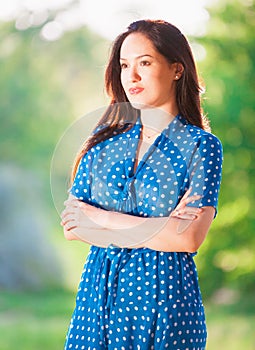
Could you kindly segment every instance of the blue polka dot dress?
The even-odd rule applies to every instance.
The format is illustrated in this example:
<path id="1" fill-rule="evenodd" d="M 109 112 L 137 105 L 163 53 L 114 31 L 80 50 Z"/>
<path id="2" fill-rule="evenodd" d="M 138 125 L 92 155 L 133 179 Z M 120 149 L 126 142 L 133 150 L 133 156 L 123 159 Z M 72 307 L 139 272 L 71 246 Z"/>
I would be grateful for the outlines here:
<path id="1" fill-rule="evenodd" d="M 176 350 L 205 350 L 207 335 L 204 311 L 199 287 L 196 267 L 193 258 L 194 254 L 183 252 L 159 252 L 147 248 L 129 249 L 110 245 L 106 248 L 91 246 L 82 274 L 76 300 L 76 305 L 66 338 L 65 349 L 108 350 L 126 350 L 130 349 L 153 350 L 167 349 Z M 201 199 L 191 205 L 198 207 L 207 206 L 217 207 L 218 195 L 221 180 L 222 152 L 221 143 L 214 135 L 188 123 L 182 116 L 178 115 L 162 132 L 150 147 L 135 169 L 136 153 L 141 131 L 140 119 L 128 132 L 115 135 L 91 148 L 81 160 L 71 191 L 79 199 L 98 207 L 144 217 L 167 217 L 176 206 L 187 189 L 191 186 L 193 192 L 202 195 Z"/>

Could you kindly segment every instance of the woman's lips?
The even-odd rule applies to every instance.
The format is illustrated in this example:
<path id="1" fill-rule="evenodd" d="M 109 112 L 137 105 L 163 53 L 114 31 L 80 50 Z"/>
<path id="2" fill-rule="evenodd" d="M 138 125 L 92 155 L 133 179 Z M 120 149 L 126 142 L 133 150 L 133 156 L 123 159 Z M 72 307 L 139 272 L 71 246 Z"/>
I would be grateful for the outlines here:
<path id="1" fill-rule="evenodd" d="M 144 88 L 134 87 L 136 88 L 131 88 L 129 89 L 129 93 L 132 95 L 136 95 L 140 93 L 144 90 Z"/>

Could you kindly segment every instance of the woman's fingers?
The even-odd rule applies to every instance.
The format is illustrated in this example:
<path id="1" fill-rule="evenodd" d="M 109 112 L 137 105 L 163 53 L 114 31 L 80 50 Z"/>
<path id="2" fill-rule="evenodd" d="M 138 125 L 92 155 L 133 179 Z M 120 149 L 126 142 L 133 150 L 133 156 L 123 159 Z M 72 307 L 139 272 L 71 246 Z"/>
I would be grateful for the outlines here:
<path id="1" fill-rule="evenodd" d="M 94 222 L 93 217 L 90 213 L 91 208 L 95 208 L 89 205 L 78 200 L 75 200 L 70 202 L 74 202 L 74 205 L 69 205 L 69 201 L 67 201 L 68 204 L 61 214 L 61 225 L 68 231 L 75 229 L 73 228 L 84 227 L 90 227 L 92 222 Z"/>
<path id="2" fill-rule="evenodd" d="M 69 225 L 71 223 L 76 223 L 75 226 L 76 228 L 79 216 L 80 209 L 77 207 L 66 207 L 61 214 L 61 225 L 65 227 L 66 228 L 68 224 L 68 228 L 71 229 Z"/>
<path id="3" fill-rule="evenodd" d="M 60 216 L 61 216 L 61 224 L 63 227 L 65 232 L 69 232 L 72 231 L 78 227 L 78 221 L 79 213 L 81 209 L 79 204 L 82 202 L 77 199 L 77 198 L 70 194 L 67 200 L 64 202 L 65 208 L 62 212 Z"/>
<path id="4" fill-rule="evenodd" d="M 198 195 L 194 195 L 185 199 L 182 199 L 175 209 L 174 211 L 176 212 L 177 210 L 179 213 L 179 214 L 183 213 L 188 210 L 191 212 L 193 211 L 191 210 L 197 210 L 199 211 L 195 213 L 198 214 L 201 209 L 196 207 L 189 207 L 188 204 L 193 202 L 201 198 L 202 197 Z"/>
<path id="5" fill-rule="evenodd" d="M 70 215 L 74 215 L 75 211 L 74 209 L 67 208 L 61 213 L 61 217 L 62 221 L 65 221 L 68 216 Z"/>
<path id="6" fill-rule="evenodd" d="M 65 226 L 68 222 L 73 221 L 74 221 L 74 213 L 65 213 L 67 214 L 62 217 L 62 221 L 61 222 L 62 226 Z"/>
<path id="7" fill-rule="evenodd" d="M 175 210 L 171 213 L 171 216 L 174 217 L 181 219 L 188 220 L 192 220 L 196 219 L 201 212 L 202 212 L 202 208 L 190 207 L 184 206 L 186 207 L 177 206 Z"/>
<path id="8" fill-rule="evenodd" d="M 197 194 L 191 195 L 190 195 L 192 191 L 192 187 L 190 187 L 185 193 L 184 195 L 177 206 L 171 214 L 172 217 L 175 217 L 180 219 L 189 220 L 195 220 L 198 216 L 201 213 L 202 209 L 197 207 L 192 207 L 188 206 L 188 204 L 193 203 L 198 200 L 202 198 L 202 196 Z"/>
<path id="9" fill-rule="evenodd" d="M 189 215 L 197 217 L 202 211 L 202 209 L 200 208 L 187 208 L 183 209 L 179 209 L 179 211 L 177 208 L 177 214 L 180 216 L 185 215 Z"/>
<path id="10" fill-rule="evenodd" d="M 182 198 L 180 202 L 180 203 L 182 202 L 186 203 L 186 204 L 191 202 L 194 201 L 195 201 L 201 198 L 203 196 L 195 194 L 191 196 L 190 195 L 192 191 L 192 187 L 190 187 L 185 193 Z"/>
<path id="11" fill-rule="evenodd" d="M 190 187 L 185 193 L 183 197 L 182 198 L 182 199 L 186 199 L 190 194 L 192 191 L 192 187 Z"/>
<path id="12" fill-rule="evenodd" d="M 199 214 L 202 210 L 201 208 L 193 207 L 184 207 L 186 208 L 182 208 L 178 209 L 177 207 L 178 212 L 182 214 L 183 213 L 193 214 L 195 215 Z"/>
<path id="13" fill-rule="evenodd" d="M 180 202 L 179 205 L 184 206 L 185 206 L 190 203 L 194 202 L 202 198 L 201 197 L 200 195 L 192 195 L 192 196 L 185 198 L 183 197 Z"/>
<path id="14" fill-rule="evenodd" d="M 70 221 L 66 223 L 64 227 L 65 227 L 65 230 L 69 231 L 74 229 L 78 227 L 77 226 L 74 221 Z"/>
<path id="15" fill-rule="evenodd" d="M 64 203 L 65 206 L 68 207 L 78 207 L 80 202 L 78 199 L 67 199 Z"/>
<path id="16" fill-rule="evenodd" d="M 197 215 L 187 213 L 183 213 L 181 214 L 173 217 L 175 217 L 179 219 L 186 220 L 190 220 L 192 221 L 196 219 L 197 217 Z"/>
<path id="17" fill-rule="evenodd" d="M 65 221 L 66 217 L 70 214 L 76 215 L 81 211 L 85 213 L 84 211 L 86 208 L 86 203 L 84 203 L 76 199 L 69 199 L 65 201 L 64 204 L 66 207 L 62 212 L 60 216 L 61 216 L 62 221 Z"/>

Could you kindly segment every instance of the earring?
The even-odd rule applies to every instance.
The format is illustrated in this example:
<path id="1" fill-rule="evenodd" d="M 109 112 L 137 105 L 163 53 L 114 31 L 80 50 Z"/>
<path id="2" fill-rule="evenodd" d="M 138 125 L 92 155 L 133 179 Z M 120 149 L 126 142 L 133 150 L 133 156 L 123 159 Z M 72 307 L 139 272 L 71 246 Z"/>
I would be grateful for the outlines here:
<path id="1" fill-rule="evenodd" d="M 179 78 L 178 74 L 177 76 L 176 74 L 175 79 L 178 80 Z"/>

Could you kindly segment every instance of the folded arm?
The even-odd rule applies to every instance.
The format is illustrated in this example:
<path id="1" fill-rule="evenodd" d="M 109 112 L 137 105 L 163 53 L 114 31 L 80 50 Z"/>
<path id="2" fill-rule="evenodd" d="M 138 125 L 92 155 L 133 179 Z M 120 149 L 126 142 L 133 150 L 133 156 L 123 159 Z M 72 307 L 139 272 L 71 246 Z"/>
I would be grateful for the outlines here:
<path id="1" fill-rule="evenodd" d="M 211 207 L 196 208 L 187 206 L 188 203 L 197 199 L 196 196 L 189 197 L 191 190 L 189 190 L 169 217 L 151 218 L 138 217 L 113 211 L 107 211 L 82 202 L 71 195 L 65 203 L 66 207 L 62 214 L 62 224 L 64 228 L 65 237 L 70 240 L 79 240 L 106 248 L 110 243 L 121 247 L 136 248 L 146 247 L 154 250 L 178 252 L 195 252 L 204 240 L 214 217 L 215 209 Z"/>

